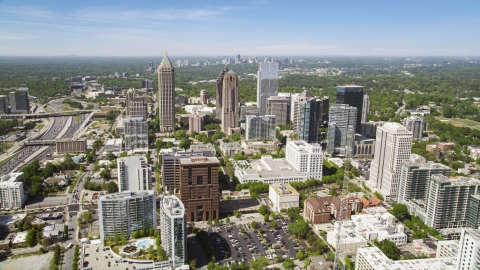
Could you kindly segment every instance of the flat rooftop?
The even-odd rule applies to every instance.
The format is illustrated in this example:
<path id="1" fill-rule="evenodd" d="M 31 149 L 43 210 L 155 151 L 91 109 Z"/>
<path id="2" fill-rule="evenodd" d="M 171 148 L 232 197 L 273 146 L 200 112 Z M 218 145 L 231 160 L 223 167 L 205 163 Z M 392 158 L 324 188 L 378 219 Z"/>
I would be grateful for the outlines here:
<path id="1" fill-rule="evenodd" d="M 262 158 L 258 160 L 252 160 L 250 163 L 251 168 L 257 172 L 260 176 L 262 178 L 287 177 L 304 177 L 305 175 L 301 173 L 297 170 L 289 163 L 283 158 L 273 158 L 270 156 L 262 156 Z"/>
<path id="2" fill-rule="evenodd" d="M 219 162 L 217 158 L 216 157 L 196 156 L 194 157 L 187 157 L 180 159 L 179 160 L 180 165 L 192 165 L 211 164 L 219 164 Z"/>
<path id="3" fill-rule="evenodd" d="M 164 196 L 162 199 L 162 211 L 167 213 L 169 217 L 177 217 L 181 218 L 184 217 L 185 213 L 185 209 L 184 205 L 179 198 L 173 195 L 168 195 L 170 196 Z"/>
<path id="4" fill-rule="evenodd" d="M 300 194 L 289 184 L 288 183 L 284 184 L 274 183 L 275 184 L 271 184 L 271 186 L 275 192 L 281 196 L 298 195 Z"/>
<path id="5" fill-rule="evenodd" d="M 109 194 L 98 196 L 98 200 L 104 200 L 115 199 L 126 198 L 124 199 L 131 198 L 148 196 L 155 194 L 153 190 L 147 190 L 149 191 L 145 191 L 135 192 L 127 191 Z"/>

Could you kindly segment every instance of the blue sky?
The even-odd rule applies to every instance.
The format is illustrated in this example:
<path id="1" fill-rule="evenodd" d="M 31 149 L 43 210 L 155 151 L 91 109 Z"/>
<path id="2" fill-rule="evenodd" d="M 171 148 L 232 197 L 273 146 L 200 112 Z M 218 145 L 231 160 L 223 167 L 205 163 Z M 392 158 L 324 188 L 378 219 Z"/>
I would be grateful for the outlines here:
<path id="1" fill-rule="evenodd" d="M 480 56 L 480 1 L 437 1 L 423 0 L 419 1 L 333 0 L 315 0 L 309 1 L 293 0 L 211 1 L 145 1 L 139 0 L 131 1 L 41 1 L 0 1 L 0 56 L 51 56 L 77 54 L 84 56 L 161 56 L 166 49 L 170 55 L 179 56 L 261 55 L 284 56 Z"/>

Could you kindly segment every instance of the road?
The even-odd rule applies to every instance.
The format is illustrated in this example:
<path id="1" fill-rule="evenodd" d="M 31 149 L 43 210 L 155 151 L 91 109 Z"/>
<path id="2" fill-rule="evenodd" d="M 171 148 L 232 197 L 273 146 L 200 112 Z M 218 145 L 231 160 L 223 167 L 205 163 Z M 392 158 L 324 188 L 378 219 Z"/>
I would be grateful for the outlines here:
<path id="1" fill-rule="evenodd" d="M 203 251 L 202 252 L 202 248 L 195 237 L 192 234 L 187 240 L 189 245 L 191 246 L 191 249 L 195 251 L 195 258 L 197 261 L 197 269 L 207 269 L 207 265 L 209 261 L 207 260 Z"/>

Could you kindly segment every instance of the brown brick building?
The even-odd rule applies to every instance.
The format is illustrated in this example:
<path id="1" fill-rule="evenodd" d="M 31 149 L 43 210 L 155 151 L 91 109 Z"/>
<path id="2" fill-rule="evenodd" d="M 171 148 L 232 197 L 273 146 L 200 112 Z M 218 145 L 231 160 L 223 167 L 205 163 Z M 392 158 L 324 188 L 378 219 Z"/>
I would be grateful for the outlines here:
<path id="1" fill-rule="evenodd" d="M 334 219 L 338 219 L 340 212 L 340 198 L 331 196 L 325 196 L 327 197 L 310 198 L 306 199 L 304 205 L 304 218 L 308 221 L 312 221 L 313 224 L 326 223 L 330 221 L 332 215 Z M 351 215 L 351 204 L 343 211 L 343 219 L 350 219 Z"/>
<path id="2" fill-rule="evenodd" d="M 220 217 L 219 208 L 219 183 L 218 174 L 219 162 L 217 158 L 213 157 L 196 156 L 179 159 L 179 165 L 175 169 L 175 188 L 177 195 L 181 200 L 185 206 L 187 222 L 194 221 L 206 221 L 210 219 L 213 220 Z"/>

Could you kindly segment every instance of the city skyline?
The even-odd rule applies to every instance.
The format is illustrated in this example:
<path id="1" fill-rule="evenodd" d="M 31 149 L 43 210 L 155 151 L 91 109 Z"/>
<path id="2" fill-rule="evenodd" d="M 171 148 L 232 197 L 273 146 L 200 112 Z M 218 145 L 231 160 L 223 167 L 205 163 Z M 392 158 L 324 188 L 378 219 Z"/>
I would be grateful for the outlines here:
<path id="1" fill-rule="evenodd" d="M 291 1 L 244 1 L 236 4 L 210 0 L 207 4 L 190 1 L 164 3 L 109 1 L 96 2 L 84 0 L 81 4 L 28 1 L 16 2 L 7 0 L 0 3 L 0 56 L 58 56 L 75 54 L 85 56 L 159 56 L 167 49 L 171 55 L 187 56 L 230 55 L 318 56 L 480 56 L 480 37 L 475 34 L 480 25 L 475 13 L 480 7 L 480 3 L 441 3 L 432 1 L 388 3 L 379 1 L 361 2 L 351 1 L 339 2 L 308 1 L 301 4 Z"/>

